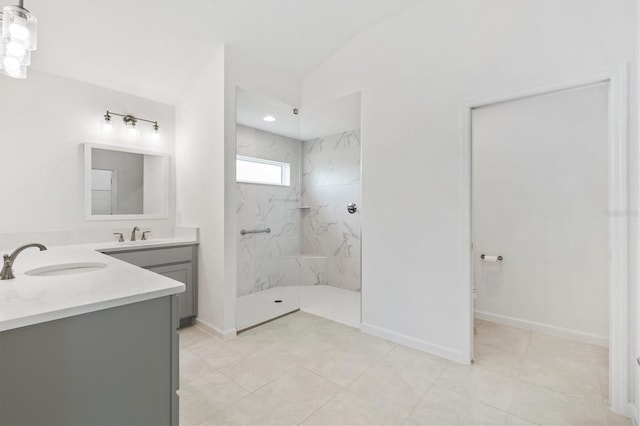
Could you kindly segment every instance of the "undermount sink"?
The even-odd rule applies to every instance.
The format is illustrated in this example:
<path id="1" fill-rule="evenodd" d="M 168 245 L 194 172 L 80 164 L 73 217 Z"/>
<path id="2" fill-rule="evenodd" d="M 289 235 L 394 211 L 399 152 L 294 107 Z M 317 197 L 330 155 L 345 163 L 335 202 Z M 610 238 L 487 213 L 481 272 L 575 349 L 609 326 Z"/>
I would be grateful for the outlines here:
<path id="1" fill-rule="evenodd" d="M 117 244 L 120 246 L 132 246 L 150 244 L 158 244 L 164 242 L 164 240 L 139 240 L 135 241 L 131 241 L 119 242 Z"/>
<path id="2" fill-rule="evenodd" d="M 105 268 L 108 264 L 95 262 L 91 263 L 86 262 L 84 263 L 70 263 L 47 266 L 33 269 L 25 272 L 26 275 L 33 276 L 54 276 L 71 275 L 92 272 Z"/>

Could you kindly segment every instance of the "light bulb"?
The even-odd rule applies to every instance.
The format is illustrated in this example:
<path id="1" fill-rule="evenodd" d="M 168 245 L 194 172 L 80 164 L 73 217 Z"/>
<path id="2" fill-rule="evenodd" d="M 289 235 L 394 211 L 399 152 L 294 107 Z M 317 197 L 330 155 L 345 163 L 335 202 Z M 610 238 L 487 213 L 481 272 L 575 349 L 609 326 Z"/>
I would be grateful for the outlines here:
<path id="1" fill-rule="evenodd" d="M 6 67 L 4 64 L 4 58 L 0 67 L 0 74 L 4 74 L 10 77 L 14 78 L 23 79 L 27 77 L 27 67 L 23 65 L 19 65 L 16 67 Z"/>
<path id="2" fill-rule="evenodd" d="M 7 56 L 6 55 L 3 59 L 3 65 L 5 69 L 8 72 L 15 71 L 19 71 L 21 65 L 19 60 L 13 57 Z"/>
<path id="3" fill-rule="evenodd" d="M 102 129 L 104 133 L 109 133 L 113 130 L 113 126 L 111 120 L 111 116 L 107 113 L 106 115 L 105 113 L 104 119 L 102 125 Z"/>
<path id="4" fill-rule="evenodd" d="M 127 130 L 127 135 L 132 138 L 134 138 L 138 136 L 138 132 L 136 124 L 137 124 L 137 118 L 131 115 L 127 115 L 123 117 L 123 120 L 126 126 Z"/>
<path id="5" fill-rule="evenodd" d="M 127 131 L 128 136 L 134 138 L 138 136 L 138 131 L 134 123 L 133 125 L 129 125 L 129 127 Z"/>
<path id="6" fill-rule="evenodd" d="M 16 58 L 23 58 L 28 50 L 14 42 L 9 42 L 6 46 L 5 52 L 12 56 Z"/>
<path id="7" fill-rule="evenodd" d="M 0 68 L 16 69 L 16 61 L 18 62 L 19 66 L 31 64 L 31 52 L 27 50 L 20 45 L 12 41 L 1 40 L 0 43 L 0 59 L 3 63 Z M 4 58 L 8 58 L 5 65 Z"/>
<path id="8" fill-rule="evenodd" d="M 158 141 L 160 138 L 159 127 L 157 123 L 155 123 L 153 127 L 153 130 L 151 135 L 151 139 L 154 141 Z"/>
<path id="9" fill-rule="evenodd" d="M 20 68 L 15 69 L 11 69 L 7 68 L 6 71 L 9 76 L 19 78 L 21 73 Z"/>
<path id="10" fill-rule="evenodd" d="M 21 41 L 28 40 L 30 36 L 30 32 L 28 28 L 21 24 L 14 21 L 9 27 L 9 32 L 11 37 Z"/>
<path id="11" fill-rule="evenodd" d="M 264 122 L 265 121 L 268 122 L 272 122 L 276 121 L 276 118 L 270 115 L 263 117 Z"/>

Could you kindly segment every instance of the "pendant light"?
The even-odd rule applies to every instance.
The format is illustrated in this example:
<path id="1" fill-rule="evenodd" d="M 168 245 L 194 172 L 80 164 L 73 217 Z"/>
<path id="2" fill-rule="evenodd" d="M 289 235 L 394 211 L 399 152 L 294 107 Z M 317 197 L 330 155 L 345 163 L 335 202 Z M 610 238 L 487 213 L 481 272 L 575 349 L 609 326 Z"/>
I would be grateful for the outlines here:
<path id="1" fill-rule="evenodd" d="M 23 6 L 23 0 L 20 0 L 18 5 L 4 7 L 0 16 L 0 20 L 2 24 L 0 43 L 0 73 L 14 78 L 26 78 L 27 74 L 27 68 L 31 62 L 31 52 L 37 49 L 37 18 Z"/>

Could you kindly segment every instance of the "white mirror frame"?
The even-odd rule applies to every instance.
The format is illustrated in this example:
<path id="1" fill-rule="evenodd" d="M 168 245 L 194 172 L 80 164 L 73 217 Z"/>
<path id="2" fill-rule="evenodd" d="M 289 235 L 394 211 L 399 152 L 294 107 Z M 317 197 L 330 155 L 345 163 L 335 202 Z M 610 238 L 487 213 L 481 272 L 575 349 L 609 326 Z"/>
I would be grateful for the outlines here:
<path id="1" fill-rule="evenodd" d="M 117 145 L 110 145 L 90 143 L 84 143 L 84 204 L 85 220 L 90 221 L 136 220 L 168 219 L 170 186 L 169 181 L 169 155 L 161 152 L 146 150 Z M 161 213 L 145 214 L 96 215 L 92 214 L 91 184 L 92 152 L 93 148 L 139 154 L 156 156 L 162 158 L 162 179 L 164 191 L 162 198 L 163 207 Z"/>

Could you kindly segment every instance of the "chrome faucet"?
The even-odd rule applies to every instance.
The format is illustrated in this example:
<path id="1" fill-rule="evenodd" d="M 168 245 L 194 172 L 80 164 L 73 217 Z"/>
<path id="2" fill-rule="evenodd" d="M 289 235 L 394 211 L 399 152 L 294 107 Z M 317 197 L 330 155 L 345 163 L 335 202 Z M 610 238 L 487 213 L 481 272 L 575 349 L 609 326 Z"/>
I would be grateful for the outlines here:
<path id="1" fill-rule="evenodd" d="M 139 231 L 139 228 L 136 226 L 135 226 L 132 231 L 130 241 L 136 241 L 136 231 Z"/>
<path id="2" fill-rule="evenodd" d="M 15 260 L 18 255 L 24 250 L 31 247 L 36 247 L 43 251 L 48 249 L 44 245 L 37 243 L 33 243 L 22 246 L 18 248 L 10 255 L 3 255 L 3 267 L 0 273 L 0 280 L 9 280 L 15 278 L 12 267 Z"/>

